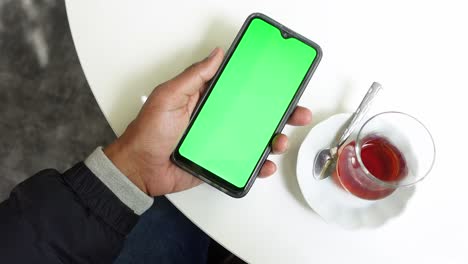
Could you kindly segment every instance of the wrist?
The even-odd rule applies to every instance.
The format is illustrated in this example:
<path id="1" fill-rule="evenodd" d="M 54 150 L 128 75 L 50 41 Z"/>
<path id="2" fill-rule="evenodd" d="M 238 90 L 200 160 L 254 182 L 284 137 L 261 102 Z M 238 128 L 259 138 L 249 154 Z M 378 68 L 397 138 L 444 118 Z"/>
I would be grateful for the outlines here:
<path id="1" fill-rule="evenodd" d="M 129 147 L 119 138 L 102 150 L 104 153 L 113 164 L 136 186 L 145 193 L 149 195 L 148 191 L 145 184 L 143 180 L 139 175 L 138 168 L 133 160 L 134 155 L 132 155 Z"/>

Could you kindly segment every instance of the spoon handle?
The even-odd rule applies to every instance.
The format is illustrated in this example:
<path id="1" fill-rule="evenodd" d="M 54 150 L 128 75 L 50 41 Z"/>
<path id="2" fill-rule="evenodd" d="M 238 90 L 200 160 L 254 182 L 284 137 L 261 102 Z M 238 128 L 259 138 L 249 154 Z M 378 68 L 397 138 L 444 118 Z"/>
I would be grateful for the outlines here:
<path id="1" fill-rule="evenodd" d="M 355 129 L 365 115 L 372 101 L 382 88 L 381 84 L 377 82 L 373 82 L 373 83 L 367 92 L 365 96 L 356 110 L 353 114 L 350 122 L 340 138 L 338 142 L 337 148 L 339 148 L 348 138 Z"/>

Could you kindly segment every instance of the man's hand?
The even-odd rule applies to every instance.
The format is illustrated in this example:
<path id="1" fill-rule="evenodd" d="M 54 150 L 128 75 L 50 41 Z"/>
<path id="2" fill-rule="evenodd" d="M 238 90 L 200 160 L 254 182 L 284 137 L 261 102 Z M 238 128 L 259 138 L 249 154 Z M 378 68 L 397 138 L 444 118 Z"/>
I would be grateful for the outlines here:
<path id="1" fill-rule="evenodd" d="M 194 108 L 207 86 L 208 81 L 214 76 L 223 59 L 223 51 L 217 47 L 207 58 L 191 66 L 179 75 L 155 88 L 140 111 L 136 119 L 132 121 L 120 138 L 104 149 L 105 153 L 114 164 L 124 174 L 137 186 L 146 193 L 152 196 L 157 196 L 184 190 L 198 185 L 201 181 L 197 178 L 184 171 L 171 162 L 170 156 L 188 125 L 190 117 Z M 309 109 L 302 107 L 297 107 L 287 122 L 291 125 L 305 125 L 310 123 L 312 116 Z M 278 154 L 286 151 L 288 143 L 287 137 L 283 134 L 278 134 L 272 142 L 272 152 Z M 276 164 L 267 159 L 258 176 L 265 177 L 272 175 L 276 170 Z"/>

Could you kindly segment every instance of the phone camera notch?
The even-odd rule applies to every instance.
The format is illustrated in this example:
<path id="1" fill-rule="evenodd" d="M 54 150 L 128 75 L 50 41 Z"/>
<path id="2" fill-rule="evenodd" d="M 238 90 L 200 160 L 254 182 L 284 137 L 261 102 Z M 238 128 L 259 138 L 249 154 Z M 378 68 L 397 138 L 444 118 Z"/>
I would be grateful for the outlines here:
<path id="1" fill-rule="evenodd" d="M 286 39 L 290 38 L 290 35 L 287 31 L 283 30 L 282 29 L 281 34 L 284 39 Z"/>

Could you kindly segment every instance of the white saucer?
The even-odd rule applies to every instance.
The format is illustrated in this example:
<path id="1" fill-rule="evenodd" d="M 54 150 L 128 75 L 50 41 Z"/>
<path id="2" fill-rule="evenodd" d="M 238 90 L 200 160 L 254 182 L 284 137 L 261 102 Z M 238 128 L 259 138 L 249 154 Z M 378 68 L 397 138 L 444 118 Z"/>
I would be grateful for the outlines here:
<path id="1" fill-rule="evenodd" d="M 313 163 L 316 153 L 326 147 L 330 146 L 338 131 L 345 123 L 352 114 L 346 113 L 341 113 L 333 116 L 316 125 L 308 134 L 301 146 L 299 150 L 297 162 L 297 179 L 302 193 L 309 206 L 327 222 L 341 226 L 348 229 L 366 228 L 374 228 L 383 225 L 386 221 L 399 215 L 403 212 L 407 202 L 415 192 L 415 188 L 401 188 L 389 196 L 383 199 L 372 201 L 361 199 L 352 195 L 341 188 L 329 177 L 323 180 L 317 180 L 312 176 Z"/>

